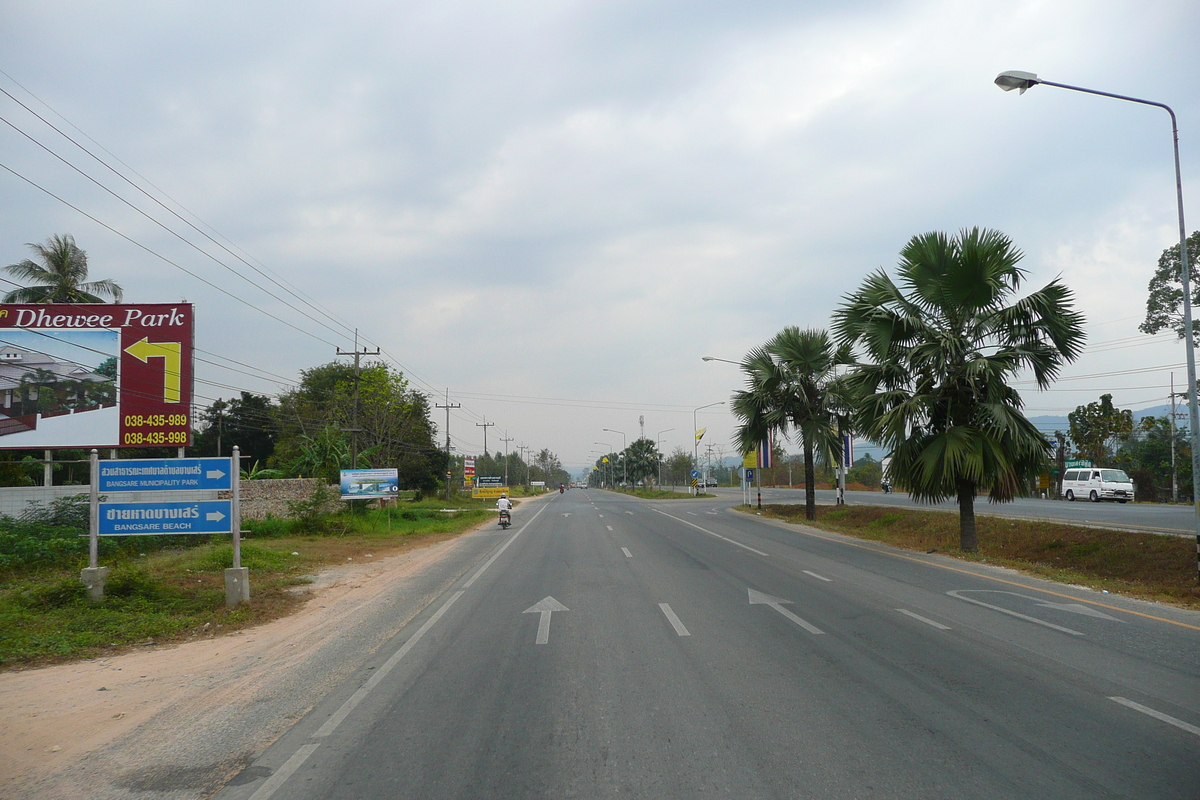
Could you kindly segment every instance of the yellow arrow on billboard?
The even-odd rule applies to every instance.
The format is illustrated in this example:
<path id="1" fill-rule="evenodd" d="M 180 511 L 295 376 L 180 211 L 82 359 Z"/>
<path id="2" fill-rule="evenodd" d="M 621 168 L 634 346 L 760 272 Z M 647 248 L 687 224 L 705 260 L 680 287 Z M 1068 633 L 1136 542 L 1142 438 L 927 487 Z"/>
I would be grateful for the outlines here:
<path id="1" fill-rule="evenodd" d="M 145 363 L 151 358 L 164 358 L 164 403 L 180 403 L 181 375 L 181 342 L 168 342 L 150 343 L 146 337 L 125 348 L 126 352 Z"/>

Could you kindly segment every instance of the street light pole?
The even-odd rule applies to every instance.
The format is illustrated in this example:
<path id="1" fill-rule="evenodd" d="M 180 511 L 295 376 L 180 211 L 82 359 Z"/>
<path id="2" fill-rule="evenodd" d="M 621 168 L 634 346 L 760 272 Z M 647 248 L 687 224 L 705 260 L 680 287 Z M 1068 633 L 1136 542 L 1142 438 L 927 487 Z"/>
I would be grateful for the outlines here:
<path id="1" fill-rule="evenodd" d="M 1039 84 L 1162 108 L 1171 118 L 1179 231 L 1186 360 L 1188 380 L 1187 393 L 1188 397 L 1192 466 L 1193 502 L 1196 512 L 1194 520 L 1197 543 L 1197 579 L 1200 583 L 1200 409 L 1197 404 L 1195 349 L 1192 321 L 1192 303 L 1181 175 L 1177 119 L 1174 110 L 1163 103 L 1043 80 L 1032 73 L 1008 71 L 997 76 L 994 83 L 1006 92 L 1017 88 L 1022 95 L 1027 89 Z"/>
<path id="2" fill-rule="evenodd" d="M 698 427 L 697 412 L 706 408 L 718 405 L 724 405 L 726 401 L 720 401 L 708 404 L 694 409 L 693 414 L 694 457 L 693 464 L 698 467 L 698 444 L 699 438 L 698 433 Z M 701 493 L 697 490 L 696 494 Z"/>
<path id="3" fill-rule="evenodd" d="M 628 484 L 627 475 L 627 453 L 625 452 L 627 448 L 625 435 L 623 432 L 612 429 L 601 429 L 606 432 L 614 432 L 619 433 L 622 437 L 623 450 L 622 453 L 623 477 L 623 483 Z"/>

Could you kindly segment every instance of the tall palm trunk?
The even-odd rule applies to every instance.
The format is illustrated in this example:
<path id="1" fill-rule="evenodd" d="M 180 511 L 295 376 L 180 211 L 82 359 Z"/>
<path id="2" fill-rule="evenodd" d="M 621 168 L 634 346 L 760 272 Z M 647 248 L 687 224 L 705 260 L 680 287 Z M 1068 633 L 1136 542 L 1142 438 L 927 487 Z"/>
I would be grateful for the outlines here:
<path id="1" fill-rule="evenodd" d="M 978 552 L 974 504 L 976 489 L 975 482 L 967 480 L 958 480 L 957 485 L 957 491 L 960 514 L 960 548 L 966 552 Z"/>
<path id="2" fill-rule="evenodd" d="M 815 481 L 815 475 L 813 451 L 811 443 L 805 437 L 803 448 L 805 476 L 805 512 L 806 520 L 816 521 Z"/>

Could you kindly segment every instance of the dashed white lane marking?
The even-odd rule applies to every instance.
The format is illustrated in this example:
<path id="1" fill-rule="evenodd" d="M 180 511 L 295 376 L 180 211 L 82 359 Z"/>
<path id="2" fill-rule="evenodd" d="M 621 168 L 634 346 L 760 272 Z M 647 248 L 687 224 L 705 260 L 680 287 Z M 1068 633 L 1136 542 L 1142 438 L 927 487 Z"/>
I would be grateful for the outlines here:
<path id="1" fill-rule="evenodd" d="M 320 745 L 316 744 L 309 744 L 300 747 L 285 764 L 251 795 L 250 800 L 268 800 L 304 762 Z"/>
<path id="2" fill-rule="evenodd" d="M 1168 715 L 1122 697 L 1110 697 L 1107 698 L 1117 703 L 1176 727 L 1197 736 L 1200 736 L 1200 728 Z"/>
<path id="3" fill-rule="evenodd" d="M 658 510 L 659 509 L 652 509 L 656 512 L 687 525 L 695 528 L 705 533 L 732 544 L 763 556 L 769 556 L 769 554 L 723 536 L 707 530 L 695 524 Z"/>
<path id="4" fill-rule="evenodd" d="M 632 555 L 629 549 L 625 547 L 620 548 L 624 554 L 627 558 L 632 558 Z"/>
<path id="5" fill-rule="evenodd" d="M 609 531 L 613 531 L 613 530 L 612 526 L 606 525 L 607 530 Z"/>
<path id="6" fill-rule="evenodd" d="M 660 603 L 659 606 L 679 637 L 691 636 L 689 632 L 675 613 L 667 603 Z"/>
<path id="7" fill-rule="evenodd" d="M 687 514 L 693 516 L 699 516 L 694 513 L 695 512 L 688 511 Z"/>
<path id="8" fill-rule="evenodd" d="M 825 582 L 832 582 L 832 579 L 823 576 L 811 571 L 807 570 L 803 570 L 804 573 L 810 576 Z"/>
<path id="9" fill-rule="evenodd" d="M 920 615 L 905 609 L 894 609 L 898 612 L 941 630 L 952 630 L 949 627 Z"/>

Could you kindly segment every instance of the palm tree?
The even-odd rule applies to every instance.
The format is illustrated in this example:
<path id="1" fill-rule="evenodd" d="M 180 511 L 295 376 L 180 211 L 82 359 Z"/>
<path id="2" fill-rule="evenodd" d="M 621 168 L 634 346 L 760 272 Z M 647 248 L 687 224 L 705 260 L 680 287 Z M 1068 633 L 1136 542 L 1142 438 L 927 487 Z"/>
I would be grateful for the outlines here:
<path id="1" fill-rule="evenodd" d="M 656 475 L 661 456 L 654 441 L 646 438 L 638 438 L 621 454 L 626 460 L 627 471 L 631 485 L 636 484 L 639 480 L 645 482 Z"/>
<path id="2" fill-rule="evenodd" d="M 965 552 L 978 550 L 973 504 L 977 490 L 986 489 L 992 502 L 1011 501 L 1024 480 L 1039 473 L 1048 462 L 1049 442 L 1022 413 L 1022 399 L 1006 382 L 1023 369 L 1030 370 L 1040 389 L 1047 388 L 1062 364 L 1078 357 L 1084 340 L 1082 316 L 1072 310 L 1072 292 L 1057 279 L 1024 298 L 1014 297 L 1026 272 L 1016 267 L 1022 256 L 1003 233 L 975 227 L 952 238 L 938 231 L 913 237 L 901 252 L 897 285 L 882 269 L 868 277 L 834 314 L 834 331 L 841 343 L 856 347 L 861 359 L 853 379 L 857 393 L 857 422 L 861 432 L 893 452 L 889 473 L 919 501 L 935 502 L 957 496 L 960 513 L 960 546 Z"/>
<path id="3" fill-rule="evenodd" d="M 741 364 L 749 387 L 733 394 L 732 411 L 743 421 L 736 433 L 743 453 L 756 449 L 771 431 L 787 436 L 791 430 L 799 437 L 803 448 L 806 489 L 806 519 L 816 520 L 814 456 L 821 455 L 833 462 L 841 453 L 841 430 L 849 403 L 848 388 L 845 377 L 836 376 L 837 365 L 849 363 L 849 349 L 837 347 L 825 330 L 784 328 L 764 345 L 749 352 Z"/>
<path id="4" fill-rule="evenodd" d="M 115 302 L 120 302 L 123 296 L 123 289 L 111 279 L 88 282 L 87 253 L 77 246 L 71 234 L 51 236 L 44 244 L 28 244 L 37 256 L 37 261 L 28 259 L 4 267 L 5 272 L 23 281 L 35 284 L 10 291 L 4 297 L 4 303 L 101 303 L 106 301 L 99 295 L 107 295 Z"/>

